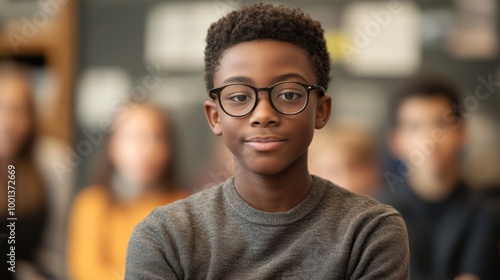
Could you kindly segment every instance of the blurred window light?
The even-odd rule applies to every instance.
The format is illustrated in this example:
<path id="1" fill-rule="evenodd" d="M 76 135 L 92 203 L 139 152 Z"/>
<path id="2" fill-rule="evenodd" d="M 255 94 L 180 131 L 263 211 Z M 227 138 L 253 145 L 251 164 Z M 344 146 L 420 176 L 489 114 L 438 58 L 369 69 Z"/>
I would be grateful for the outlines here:
<path id="1" fill-rule="evenodd" d="M 344 54 L 347 68 L 352 74 L 371 76 L 404 76 L 414 73 L 420 67 L 421 57 L 420 19 L 422 14 L 414 3 L 399 1 L 390 1 L 388 2 L 356 2 L 347 6 L 343 16 L 343 28 L 350 38 L 348 42 L 342 43 L 341 47 Z"/>
<path id="2" fill-rule="evenodd" d="M 199 71 L 203 69 L 205 41 L 206 33 L 211 23 L 215 21 L 229 11 L 238 7 L 239 2 L 235 1 L 229 1 L 225 2 L 217 1 L 209 2 L 195 2 L 189 3 L 183 2 L 158 4 L 152 8 L 147 17 L 145 37 L 145 59 L 147 64 L 152 65 L 159 65 L 164 69 L 172 71 Z"/>
<path id="3" fill-rule="evenodd" d="M 104 121 L 110 121 L 113 113 L 119 111 L 121 106 L 127 102 L 132 83 L 129 73 L 120 68 L 108 67 L 98 67 L 96 68 L 90 68 L 83 73 L 77 87 L 76 114 L 78 122 L 85 127 L 89 128 L 94 127 L 98 127 Z"/>

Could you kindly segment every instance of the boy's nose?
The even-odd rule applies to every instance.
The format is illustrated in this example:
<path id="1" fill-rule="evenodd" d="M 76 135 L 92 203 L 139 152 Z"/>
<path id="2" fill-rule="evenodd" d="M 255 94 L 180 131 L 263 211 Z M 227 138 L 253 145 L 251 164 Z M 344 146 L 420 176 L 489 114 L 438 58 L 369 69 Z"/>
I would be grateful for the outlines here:
<path id="1" fill-rule="evenodd" d="M 268 96 L 262 93 L 259 97 L 258 102 L 254 110 L 250 116 L 250 122 L 252 126 L 261 126 L 265 127 L 279 124 L 280 120 L 278 114 L 278 112 L 274 109 Z"/>

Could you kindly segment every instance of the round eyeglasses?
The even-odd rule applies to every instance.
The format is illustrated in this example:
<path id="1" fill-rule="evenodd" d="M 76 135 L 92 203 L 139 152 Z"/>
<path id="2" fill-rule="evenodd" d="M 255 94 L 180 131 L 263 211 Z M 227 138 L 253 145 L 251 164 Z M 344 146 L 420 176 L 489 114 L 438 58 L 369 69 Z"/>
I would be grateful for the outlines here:
<path id="1" fill-rule="evenodd" d="M 270 87 L 258 88 L 244 84 L 230 84 L 209 90 L 209 96 L 214 99 L 217 98 L 222 109 L 227 114 L 234 117 L 242 117 L 251 113 L 256 107 L 259 99 L 257 94 L 261 91 L 268 92 L 270 102 L 273 108 L 280 113 L 286 115 L 294 115 L 303 111 L 307 106 L 310 92 L 314 90 L 318 91 L 320 96 L 324 95 L 325 91 L 323 87 L 318 85 L 308 85 L 297 82 L 289 82 L 285 81 L 274 84 Z"/>

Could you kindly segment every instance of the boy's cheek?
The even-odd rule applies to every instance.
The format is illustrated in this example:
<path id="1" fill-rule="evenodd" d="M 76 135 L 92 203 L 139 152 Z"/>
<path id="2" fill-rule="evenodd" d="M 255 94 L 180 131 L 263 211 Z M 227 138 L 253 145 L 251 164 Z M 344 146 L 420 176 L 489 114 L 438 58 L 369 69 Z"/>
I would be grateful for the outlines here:
<path id="1" fill-rule="evenodd" d="M 239 131 L 243 130 L 242 129 L 242 125 L 235 125 L 234 123 L 222 121 L 219 126 L 220 126 L 220 136 L 222 136 L 225 144 L 229 147 L 230 146 L 238 144 L 236 143 L 240 138 Z"/>

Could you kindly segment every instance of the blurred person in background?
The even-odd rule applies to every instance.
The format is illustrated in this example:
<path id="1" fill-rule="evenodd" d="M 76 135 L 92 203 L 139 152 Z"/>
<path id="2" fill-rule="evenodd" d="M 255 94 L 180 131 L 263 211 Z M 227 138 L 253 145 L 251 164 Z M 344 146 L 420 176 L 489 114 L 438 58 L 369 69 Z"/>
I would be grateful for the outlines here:
<path id="1" fill-rule="evenodd" d="M 485 204 L 493 210 L 496 214 L 497 219 L 498 247 L 500 252 L 500 156 L 500 128 L 496 122 L 490 116 L 478 114 L 471 116 L 468 121 L 468 127 L 470 127 L 470 131 L 467 143 L 467 149 L 465 159 L 465 173 L 466 181 L 477 189 L 480 193 Z"/>
<path id="2" fill-rule="evenodd" d="M 345 122 L 337 121 L 332 126 L 316 132 L 311 146 L 309 150 L 309 166 L 311 173 L 330 180 L 338 185 L 358 194 L 371 195 L 377 190 L 381 183 L 381 177 L 379 167 L 379 163 L 373 135 L 365 128 L 353 122 Z"/>
<path id="3" fill-rule="evenodd" d="M 454 279 L 458 280 L 471 279 L 499 279 L 498 270 L 499 260 L 494 216 L 486 209 L 478 198 L 464 182 L 461 170 L 461 155 L 466 134 L 462 112 L 458 110 L 460 102 L 458 90 L 449 81 L 434 75 L 421 75 L 408 82 L 395 100 L 392 113 L 394 125 L 390 142 L 391 150 L 404 164 L 406 170 L 393 175 L 392 179 L 399 178 L 403 184 L 394 185 L 394 181 L 387 182 L 391 187 L 380 194 L 380 200 L 396 208 L 402 215 L 406 223 L 410 241 L 411 263 L 411 279 Z"/>
<path id="4" fill-rule="evenodd" d="M 31 95 L 32 91 L 27 69 L 12 62 L 1 62 L 0 67 L 0 180 L 3 187 L 0 193 L 0 211 L 1 227 L 0 231 L 2 235 L 0 240 L 2 269 L 0 275 L 1 280 L 20 278 L 42 279 L 42 269 L 36 261 L 42 240 L 47 218 L 47 201 L 43 177 L 37 165 L 34 155 L 34 148 L 36 140 L 35 110 Z M 8 184 L 14 187 L 15 195 L 15 208 L 13 217 L 17 218 L 15 222 L 15 244 L 6 242 L 11 230 L 6 226 L 10 224 L 7 204 L 8 198 L 7 193 L 8 167 L 11 163 L 15 168 L 15 184 Z M 15 246 L 15 266 L 16 273 L 12 273 L 7 270 L 7 255 L 10 251 L 10 246 Z M 23 274 L 26 277 L 18 277 Z"/>
<path id="5" fill-rule="evenodd" d="M 161 110 L 147 103 L 130 103 L 116 116 L 112 133 L 109 138 L 108 149 L 109 171 L 102 183 L 86 187 L 75 199 L 70 219 L 69 238 L 68 248 L 69 252 L 69 270 L 71 279 L 86 280 L 123 278 L 128 239 L 135 225 L 150 213 L 154 208 L 188 196 L 188 193 L 177 189 L 174 159 L 175 150 L 173 143 L 174 133 L 170 119 L 166 118 Z"/>

